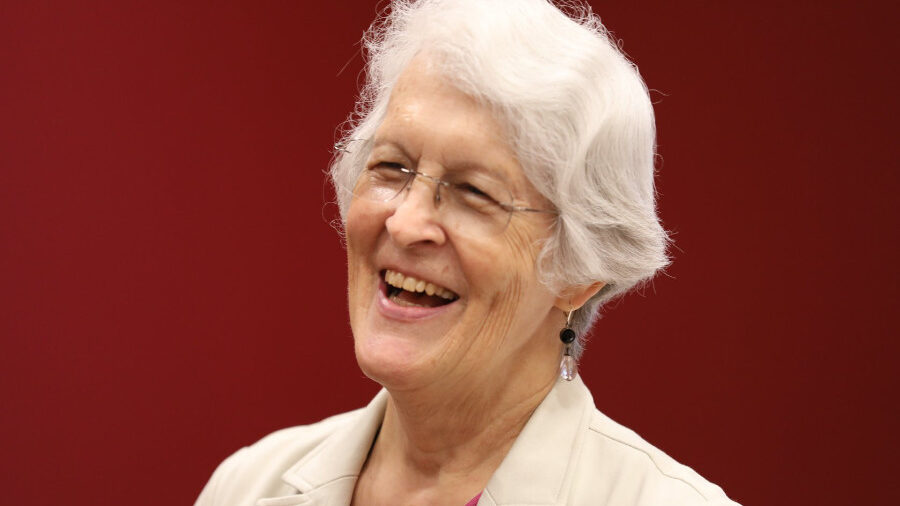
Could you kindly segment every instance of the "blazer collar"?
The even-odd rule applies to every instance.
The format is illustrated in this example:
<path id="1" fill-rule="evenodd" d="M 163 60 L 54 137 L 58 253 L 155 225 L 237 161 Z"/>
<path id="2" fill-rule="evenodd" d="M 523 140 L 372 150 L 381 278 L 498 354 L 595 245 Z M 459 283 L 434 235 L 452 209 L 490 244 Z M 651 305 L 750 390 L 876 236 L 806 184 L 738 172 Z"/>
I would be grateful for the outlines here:
<path id="1" fill-rule="evenodd" d="M 536 409 L 489 482 L 478 504 L 482 506 L 494 506 L 520 504 L 539 505 L 565 504 L 572 474 L 571 470 L 577 461 L 594 406 L 591 395 L 579 376 L 572 382 L 559 381 Z M 387 390 L 381 390 L 368 406 L 358 411 L 319 445 L 281 476 L 283 481 L 297 489 L 300 495 L 262 500 L 259 504 L 283 505 L 294 504 L 349 504 L 356 480 L 382 422 L 388 398 Z"/>
<path id="2" fill-rule="evenodd" d="M 594 407 L 593 398 L 578 375 L 571 383 L 560 379 L 534 412 L 502 462 L 489 481 L 478 506 L 525 504 L 532 505 L 567 504 L 567 493 L 573 474 L 572 469 L 578 461 Z"/>
<path id="3" fill-rule="evenodd" d="M 366 459 L 383 419 L 388 397 L 387 391 L 382 389 L 365 408 L 355 413 L 320 444 L 282 475 L 283 480 L 311 499 L 321 490 L 329 489 L 329 496 L 343 496 L 329 498 L 328 504 L 349 504 L 356 479 Z"/>

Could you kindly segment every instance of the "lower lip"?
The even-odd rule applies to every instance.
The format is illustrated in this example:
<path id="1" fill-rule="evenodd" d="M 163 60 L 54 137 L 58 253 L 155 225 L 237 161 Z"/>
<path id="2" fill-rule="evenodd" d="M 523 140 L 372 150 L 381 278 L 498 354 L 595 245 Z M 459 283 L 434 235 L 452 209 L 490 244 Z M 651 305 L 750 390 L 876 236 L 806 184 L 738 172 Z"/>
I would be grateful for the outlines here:
<path id="1" fill-rule="evenodd" d="M 402 321 L 412 321 L 432 317 L 447 312 L 450 307 L 454 305 L 456 301 L 441 306 L 433 307 L 422 307 L 402 306 L 395 303 L 386 296 L 386 285 L 383 279 L 379 280 L 377 303 L 380 313 L 389 318 Z"/>

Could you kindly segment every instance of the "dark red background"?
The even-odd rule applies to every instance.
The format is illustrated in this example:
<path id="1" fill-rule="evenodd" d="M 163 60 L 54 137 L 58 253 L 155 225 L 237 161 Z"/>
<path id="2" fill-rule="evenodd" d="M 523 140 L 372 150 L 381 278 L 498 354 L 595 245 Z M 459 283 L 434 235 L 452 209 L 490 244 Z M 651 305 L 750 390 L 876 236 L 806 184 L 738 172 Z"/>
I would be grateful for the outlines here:
<path id="1" fill-rule="evenodd" d="M 364 404 L 378 388 L 356 369 L 345 308 L 344 252 L 328 221 L 336 216 L 323 177 L 336 127 L 351 108 L 361 66 L 356 41 L 377 10 L 373 2 L 114 2 L 0 2 L 0 339 L 0 480 L 4 504 L 190 504 L 221 458 L 275 429 L 308 422 Z M 676 242 L 673 266 L 650 287 L 607 308 L 581 369 L 601 409 L 719 485 L 740 503 L 764 505 L 896 504 L 898 324 L 898 213 L 896 11 L 885 2 L 595 2 L 595 8 L 638 63 L 658 105 L 661 213 Z"/>

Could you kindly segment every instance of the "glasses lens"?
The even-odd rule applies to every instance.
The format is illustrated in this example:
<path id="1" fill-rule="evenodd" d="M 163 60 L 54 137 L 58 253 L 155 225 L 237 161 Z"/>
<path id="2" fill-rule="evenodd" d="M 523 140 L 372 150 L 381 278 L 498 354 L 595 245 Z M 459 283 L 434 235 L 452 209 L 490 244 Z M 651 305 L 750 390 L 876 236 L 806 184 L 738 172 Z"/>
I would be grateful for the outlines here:
<path id="1" fill-rule="evenodd" d="M 475 236 L 492 236 L 503 232 L 509 223 L 511 212 L 499 202 L 512 202 L 511 193 L 504 187 L 497 184 L 489 186 L 482 184 L 478 186 L 466 183 L 464 184 L 450 184 L 443 191 L 442 204 L 446 207 L 445 211 L 447 226 L 464 235 Z"/>
<path id="2" fill-rule="evenodd" d="M 398 166 L 380 165 L 365 170 L 361 173 L 354 190 L 354 196 L 377 202 L 389 202 L 405 189 L 415 174 Z"/>
<path id="3" fill-rule="evenodd" d="M 445 182 L 423 174 L 417 174 L 428 180 L 422 183 L 435 187 L 431 191 L 438 192 L 439 198 L 434 198 L 434 204 L 445 226 L 454 234 L 473 237 L 480 237 L 496 235 L 504 231 L 510 220 L 511 210 L 500 203 L 512 203 L 512 196 L 508 189 L 500 183 L 490 180 L 472 180 L 464 182 Z M 361 174 L 353 192 L 354 196 L 370 201 L 398 205 L 402 198 L 397 196 L 410 186 L 417 173 L 393 165 L 380 165 L 364 170 Z"/>

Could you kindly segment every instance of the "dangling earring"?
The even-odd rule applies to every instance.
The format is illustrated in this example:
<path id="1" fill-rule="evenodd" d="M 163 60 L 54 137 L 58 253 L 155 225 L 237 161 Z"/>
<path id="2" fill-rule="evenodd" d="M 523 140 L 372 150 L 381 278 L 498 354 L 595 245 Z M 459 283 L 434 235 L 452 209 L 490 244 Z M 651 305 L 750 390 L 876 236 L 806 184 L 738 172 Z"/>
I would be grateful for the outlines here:
<path id="1" fill-rule="evenodd" d="M 561 340 L 565 346 L 565 351 L 560 366 L 560 377 L 567 381 L 572 381 L 575 377 L 577 373 L 577 364 L 575 360 L 571 355 L 571 346 L 577 337 L 575 332 L 571 327 L 571 320 L 573 311 L 570 310 L 567 315 L 566 327 L 561 330 L 559 335 Z"/>

